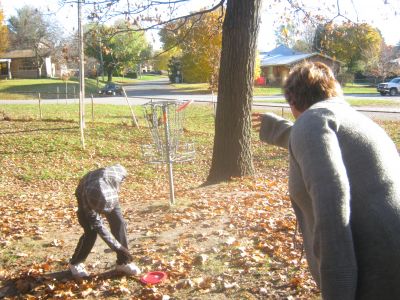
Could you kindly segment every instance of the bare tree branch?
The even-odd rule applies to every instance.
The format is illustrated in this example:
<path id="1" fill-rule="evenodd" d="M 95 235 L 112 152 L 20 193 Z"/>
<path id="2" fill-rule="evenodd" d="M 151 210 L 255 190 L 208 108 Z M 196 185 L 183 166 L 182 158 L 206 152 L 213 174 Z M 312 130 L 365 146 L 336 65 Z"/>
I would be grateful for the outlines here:
<path id="1" fill-rule="evenodd" d="M 197 16 L 201 16 L 216 10 L 219 8 L 223 9 L 224 4 L 227 0 L 220 0 L 217 4 L 208 9 L 204 9 L 199 11 L 187 14 L 173 18 L 171 18 L 165 21 L 155 22 L 157 23 L 144 27 L 136 27 L 116 29 L 107 36 L 108 39 L 110 39 L 116 35 L 128 32 L 133 32 L 146 31 L 154 29 L 159 29 L 163 26 L 181 20 L 183 20 L 182 26 L 190 19 Z M 151 1 L 148 5 L 142 6 L 143 10 L 148 9 L 153 5 L 160 4 L 167 4 L 167 1 Z M 178 0 L 176 1 L 168 1 L 169 4 L 174 4 L 182 2 L 186 2 L 189 0 Z M 167 50 L 160 53 L 158 56 L 170 50 L 179 44 L 178 42 L 176 45 L 171 47 Z M 117 2 L 116 0 L 111 0 L 111 2 Z M 135 14 L 139 11 L 136 9 Z M 109 0 L 102 2 L 110 2 Z M 98 19 L 96 22 L 100 22 Z"/>

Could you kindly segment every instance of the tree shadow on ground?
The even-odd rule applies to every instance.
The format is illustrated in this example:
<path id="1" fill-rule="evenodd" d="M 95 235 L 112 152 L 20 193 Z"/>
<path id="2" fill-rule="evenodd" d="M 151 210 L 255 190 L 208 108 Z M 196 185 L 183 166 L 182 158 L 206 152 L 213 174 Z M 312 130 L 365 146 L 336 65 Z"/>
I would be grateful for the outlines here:
<path id="1" fill-rule="evenodd" d="M 3 286 L 0 286 L 0 299 L 7 297 L 19 297 L 36 292 L 39 290 L 47 290 L 58 284 L 67 286 L 69 282 L 73 284 L 75 283 L 80 284 L 84 281 L 95 284 L 97 282 L 109 279 L 117 279 L 125 276 L 124 274 L 116 272 L 115 270 L 110 270 L 102 273 L 92 274 L 88 277 L 84 278 L 74 278 L 69 270 L 61 271 L 37 275 L 26 275 L 19 277 L 12 278 L 3 282 Z M 139 279 L 134 277 L 129 277 L 140 283 L 141 283 Z"/>
<path id="2" fill-rule="evenodd" d="M 54 128 L 45 128 L 29 129 L 12 131 L 0 132 L 0 135 L 12 134 L 23 133 L 33 132 L 50 131 L 56 131 L 75 130 L 80 128 L 77 126 L 72 126 L 72 127 Z"/>

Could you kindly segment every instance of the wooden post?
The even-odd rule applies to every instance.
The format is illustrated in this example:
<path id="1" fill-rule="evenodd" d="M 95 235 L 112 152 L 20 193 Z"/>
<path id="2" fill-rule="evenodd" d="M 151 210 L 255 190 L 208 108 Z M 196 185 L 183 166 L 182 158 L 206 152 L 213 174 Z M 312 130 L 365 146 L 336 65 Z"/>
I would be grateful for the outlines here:
<path id="1" fill-rule="evenodd" d="M 38 93 L 38 100 L 39 106 L 40 120 L 42 120 L 42 116 L 41 101 L 41 95 L 42 94 Z"/>
<path id="2" fill-rule="evenodd" d="M 126 92 L 124 88 L 122 88 L 124 95 L 125 98 L 130 110 L 132 117 L 132 121 L 134 125 L 138 128 L 139 128 L 139 125 L 136 118 L 134 113 L 127 96 Z"/>

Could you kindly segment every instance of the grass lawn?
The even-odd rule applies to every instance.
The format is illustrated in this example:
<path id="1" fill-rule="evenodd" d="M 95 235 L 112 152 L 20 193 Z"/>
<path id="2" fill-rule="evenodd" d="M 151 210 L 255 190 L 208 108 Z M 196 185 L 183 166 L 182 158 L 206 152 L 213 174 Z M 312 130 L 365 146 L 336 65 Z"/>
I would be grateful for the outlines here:
<path id="1" fill-rule="evenodd" d="M 188 93 L 199 94 L 209 94 L 213 92 L 211 91 L 208 83 L 191 83 L 193 84 L 185 83 L 172 83 L 171 85 L 175 88 Z M 216 93 L 216 91 L 212 91 L 214 92 L 215 95 Z"/>
<path id="2" fill-rule="evenodd" d="M 364 85 L 351 84 L 347 84 L 347 85 L 343 87 L 343 90 L 344 94 L 378 94 L 376 88 L 377 87 L 372 87 Z M 269 87 L 255 87 L 255 94 L 264 95 L 278 94 L 282 94 L 282 90 L 281 88 Z"/>
<path id="3" fill-rule="evenodd" d="M 53 78 L 49 79 L 23 79 L 1 80 L 0 83 L 0 99 L 27 99 L 38 98 L 39 92 L 41 98 L 57 98 L 57 93 L 60 93 L 59 98 L 65 98 L 66 91 L 69 98 L 76 98 L 79 93 L 79 79 L 73 78 L 67 81 L 64 81 L 60 79 Z M 98 90 L 98 85 L 96 79 L 85 79 L 85 91 L 86 95 L 95 94 Z M 99 87 L 103 84 L 99 82 Z"/>
<path id="4" fill-rule="evenodd" d="M 344 89 L 343 90 L 344 94 L 377 94 L 376 88 L 374 87 L 367 86 L 363 85 L 349 84 L 342 88 Z M 282 95 L 282 90 L 281 88 L 271 87 L 255 87 L 254 92 L 255 95 Z"/>
<path id="5" fill-rule="evenodd" d="M 376 88 L 364 85 L 356 84 L 348 84 L 343 88 L 344 94 L 377 94 Z M 209 83 L 202 83 L 188 84 L 186 83 L 176 84 L 175 83 L 171 85 L 180 90 L 185 90 L 189 92 L 206 93 L 210 93 L 209 87 Z M 282 95 L 282 89 L 279 87 L 255 86 L 253 91 L 253 95 L 258 96 L 263 96 Z"/>
<path id="6" fill-rule="evenodd" d="M 77 98 L 79 91 L 79 78 L 72 78 L 67 81 L 55 78 L 49 78 L 47 79 L 22 79 L 0 80 L 0 99 L 27 99 L 38 98 L 39 92 L 41 98 L 56 99 L 59 92 L 59 99 L 65 98 L 66 90 L 68 98 Z M 97 94 L 99 88 L 103 87 L 107 81 L 107 76 L 104 76 L 104 82 L 102 77 L 98 77 L 99 80 L 90 78 L 85 78 L 85 93 L 88 97 L 91 94 Z M 155 80 L 166 76 L 147 74 L 149 75 L 144 75 L 139 79 L 134 79 L 123 77 L 113 77 L 113 81 L 122 84 L 134 83 L 140 81 L 144 81 Z"/>
<path id="7" fill-rule="evenodd" d="M 134 83 L 140 81 L 146 81 L 157 80 L 162 78 L 166 78 L 168 76 L 162 75 L 149 74 L 145 74 L 141 76 L 139 77 L 141 78 L 131 79 L 133 78 L 121 77 L 113 76 L 113 82 L 122 83 L 120 84 L 130 83 Z M 107 78 L 106 76 L 104 82 L 106 82 Z M 100 77 L 98 78 L 103 78 L 101 77 Z"/>
<path id="8" fill-rule="evenodd" d="M 176 206 L 169 206 L 169 190 L 167 171 L 164 165 L 149 165 L 144 162 L 141 155 L 141 145 L 153 142 L 140 106 L 134 108 L 141 128 L 132 127 L 128 106 L 96 105 L 94 122 L 87 118 L 85 133 L 86 150 L 81 149 L 78 124 L 78 105 L 53 105 L 43 105 L 43 121 L 39 120 L 36 105 L 2 105 L 0 116 L 0 149 L 1 153 L 0 186 L 0 212 L 2 216 L 0 231 L 0 295 L 10 299 L 170 299 L 222 299 L 318 299 L 319 293 L 308 272 L 300 247 L 294 247 L 293 241 L 301 244 L 301 237 L 295 233 L 296 222 L 287 193 L 287 151 L 261 143 L 254 131 L 253 152 L 255 175 L 212 186 L 201 186 L 207 177 L 212 157 L 214 118 L 212 106 L 191 104 L 187 109 L 183 140 L 195 142 L 196 156 L 194 161 L 174 165 Z M 137 278 L 119 276 L 111 271 L 116 257 L 99 238 L 86 263 L 93 276 L 86 280 L 73 280 L 67 270 L 68 261 L 82 232 L 75 215 L 76 203 L 73 193 L 80 177 L 89 170 L 119 162 L 126 167 L 129 174 L 121 188 L 120 195 L 122 210 L 127 221 L 129 246 L 136 262 L 144 272 L 158 270 L 167 271 L 168 279 L 160 285 L 152 287 L 141 284 Z M 395 122 L 380 122 L 400 148 L 400 124 Z"/>
<path id="9" fill-rule="evenodd" d="M 353 98 L 345 100 L 352 106 L 359 107 L 361 106 L 380 107 L 385 107 L 392 108 L 390 107 L 399 108 L 399 102 L 395 100 L 390 100 L 390 98 L 387 99 L 389 100 L 377 100 L 365 98 Z M 286 100 L 283 98 L 279 98 L 277 99 L 256 100 L 259 102 L 272 103 L 282 103 L 286 104 Z"/>
<path id="10" fill-rule="evenodd" d="M 348 83 L 343 88 L 344 93 L 347 94 L 378 94 L 377 89 L 376 91 L 376 86 L 374 86 L 362 84 Z"/>

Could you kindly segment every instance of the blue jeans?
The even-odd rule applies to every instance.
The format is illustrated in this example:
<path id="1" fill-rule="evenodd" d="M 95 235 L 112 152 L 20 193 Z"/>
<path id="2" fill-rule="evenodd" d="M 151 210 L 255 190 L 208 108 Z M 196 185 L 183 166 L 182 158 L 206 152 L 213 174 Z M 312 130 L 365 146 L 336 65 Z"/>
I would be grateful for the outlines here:
<path id="1" fill-rule="evenodd" d="M 70 261 L 70 263 L 74 265 L 85 261 L 93 247 L 95 243 L 97 236 L 96 230 L 92 229 L 91 225 L 88 221 L 86 217 L 83 209 L 81 209 L 81 205 L 79 205 L 77 213 L 78 220 L 84 231 L 83 235 L 80 238 L 74 253 Z M 121 209 L 118 204 L 110 213 L 104 214 L 110 226 L 111 233 L 120 244 L 126 248 L 128 248 L 126 228 L 126 223 L 122 215 Z M 117 264 L 124 264 L 129 263 L 129 258 L 121 252 L 117 252 Z M 78 201 L 79 204 L 79 198 Z"/>

